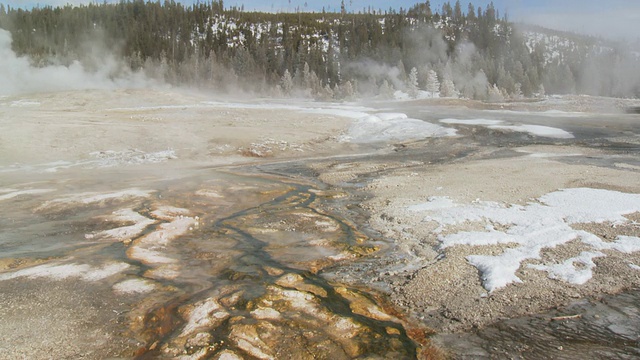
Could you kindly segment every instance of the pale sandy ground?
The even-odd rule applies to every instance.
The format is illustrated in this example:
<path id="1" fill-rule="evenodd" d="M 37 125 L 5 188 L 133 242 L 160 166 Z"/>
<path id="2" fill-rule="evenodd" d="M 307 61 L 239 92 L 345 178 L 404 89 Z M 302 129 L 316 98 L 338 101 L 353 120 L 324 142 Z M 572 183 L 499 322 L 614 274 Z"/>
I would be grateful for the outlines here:
<path id="1" fill-rule="evenodd" d="M 369 226 L 394 243 L 393 260 L 382 258 L 367 265 L 367 271 L 352 270 L 345 278 L 359 282 L 383 285 L 397 304 L 407 309 L 412 316 L 439 332 L 456 332 L 484 326 L 500 320 L 539 312 L 568 304 L 577 299 L 617 293 L 640 286 L 640 271 L 628 264 L 640 264 L 640 254 L 605 251 L 607 257 L 597 258 L 593 278 L 581 286 L 548 278 L 547 273 L 527 268 L 526 260 L 515 274 L 524 282 L 510 285 L 490 293 L 483 287 L 479 271 L 464 258 L 469 255 L 497 255 L 510 246 L 502 245 L 478 247 L 463 245 L 440 250 L 436 222 L 425 221 L 425 213 L 409 211 L 409 206 L 424 203 L 431 196 L 448 197 L 458 204 L 471 204 L 478 201 L 491 201 L 506 205 L 514 204 L 525 205 L 548 193 L 567 188 L 587 188 L 611 190 L 635 194 L 640 193 L 640 166 L 612 161 L 622 153 L 576 145 L 533 145 L 509 148 L 513 153 L 505 155 L 505 148 L 487 147 L 475 150 L 472 155 L 448 162 L 432 164 L 415 156 L 399 159 L 342 163 L 332 162 L 315 166 L 324 182 L 337 185 L 347 182 L 367 181 L 364 190 L 371 197 L 360 206 L 370 214 Z M 516 109 L 520 111 L 598 111 L 617 113 L 631 101 L 573 96 L 563 100 L 555 99 L 533 104 L 482 105 L 483 107 Z M 611 242 L 618 236 L 640 237 L 639 213 L 627 215 L 629 221 L 626 225 L 603 224 L 578 224 L 573 228 L 587 231 Z M 575 241 L 542 252 L 543 260 L 563 261 L 589 249 Z M 437 154 L 459 153 L 472 146 L 464 141 L 437 140 L 429 145 L 445 148 Z M 476 222 L 446 228 L 446 234 L 468 231 L 485 231 Z M 636 146 L 640 138 L 637 134 L 611 139 Z M 409 149 L 425 145 L 409 144 Z M 615 128 L 615 121 L 605 126 Z M 438 101 L 449 105 L 447 99 Z M 453 101 L 454 105 L 460 106 L 460 101 Z"/>
<path id="2" fill-rule="evenodd" d="M 640 193 L 640 171 L 632 166 L 604 167 L 574 164 L 551 157 L 514 156 L 492 160 L 490 152 L 446 164 L 431 164 L 413 159 L 386 164 L 384 160 L 337 166 L 327 163 L 314 165 L 321 181 L 336 186 L 361 174 L 368 174 L 372 179 L 365 189 L 373 196 L 361 206 L 371 214 L 370 226 L 397 245 L 395 250 L 410 255 L 409 267 L 403 270 L 380 259 L 381 280 L 390 287 L 392 299 L 416 318 L 438 331 L 456 331 L 487 324 L 501 318 L 536 312 L 577 298 L 604 293 L 615 293 L 640 284 L 640 272 L 626 265 L 630 259 L 640 264 L 640 255 L 615 253 L 599 260 L 593 279 L 581 287 L 551 280 L 544 273 L 521 268 L 518 274 L 525 283 L 508 286 L 488 295 L 481 285 L 477 270 L 464 259 L 474 250 L 461 246 L 448 249 L 444 259 L 438 260 L 433 224 L 423 222 L 424 216 L 407 211 L 408 206 L 424 201 L 430 196 L 448 196 L 461 203 L 469 203 L 477 199 L 514 204 L 521 204 L 555 190 L 572 187 L 588 187 Z M 33 95 L 0 98 L 0 180 L 16 179 L 15 170 L 30 166 L 45 170 L 52 167 L 49 163 L 60 161 L 74 163 L 93 159 L 91 152 L 137 150 L 148 153 L 173 150 L 178 160 L 198 164 L 218 164 L 318 157 L 343 154 L 353 150 L 350 145 L 338 142 L 336 137 L 346 129 L 351 120 L 335 116 L 270 109 L 219 108 L 207 105 L 205 96 L 168 91 L 121 90 L 115 92 L 95 91 Z M 39 318 L 47 315 L 41 310 L 44 302 L 60 309 L 54 319 L 60 326 L 47 325 L 49 339 L 61 339 L 80 320 L 71 313 L 80 314 L 84 325 L 96 313 L 98 320 L 117 321 L 120 303 L 98 304 L 85 298 L 49 299 L 54 290 L 36 299 L 25 296 L 29 292 L 3 293 L 1 315 L 11 316 L 12 322 L 1 322 L 5 338 L 18 336 L 37 338 Z M 525 152 L 588 157 L 607 157 L 607 152 L 573 146 L 542 146 L 517 149 Z M 87 348 L 105 349 L 104 338 L 93 333 L 73 331 L 68 339 Z M 22 355 L 35 359 L 44 352 L 56 358 L 64 358 L 75 352 L 52 345 L 50 341 Z M 610 225 L 585 225 L 600 236 L 623 234 L 640 237 L 637 225 L 611 229 Z M 26 317 L 21 319 L 32 326 L 15 333 L 18 320 L 14 311 L 18 301 Z M 548 251 L 550 257 L 578 251 L 568 245 Z M 136 347 L 123 339 L 116 345 L 120 349 Z M 640 215 L 629 216 L 638 223 Z M 385 266 L 393 270 L 384 274 Z"/>
<path id="3" fill-rule="evenodd" d="M 496 320 L 539 311 L 567 303 L 573 299 L 601 293 L 615 293 L 640 284 L 640 272 L 629 267 L 626 263 L 640 260 L 639 254 L 624 254 L 617 252 L 607 252 L 608 256 L 598 261 L 593 279 L 583 285 L 574 285 L 548 278 L 546 273 L 521 267 L 517 274 L 524 283 L 509 285 L 488 295 L 481 282 L 477 269 L 468 263 L 464 257 L 472 254 L 499 253 L 508 246 L 484 247 L 480 250 L 471 246 L 455 246 L 442 251 L 433 250 L 439 243 L 434 232 L 438 224 L 423 221 L 425 214 L 408 211 L 408 207 L 424 201 L 431 196 L 446 196 L 462 204 L 470 204 L 477 199 L 508 204 L 523 204 L 558 189 L 581 187 L 615 190 L 630 193 L 640 193 L 640 172 L 580 165 L 570 165 L 551 159 L 524 156 L 512 159 L 478 160 L 465 161 L 451 165 L 422 165 L 396 171 L 392 174 L 374 180 L 367 188 L 375 196 L 364 205 L 372 213 L 371 224 L 385 236 L 396 240 L 400 250 L 417 257 L 420 269 L 393 274 L 406 280 L 393 285 L 393 296 L 397 302 L 413 310 L 415 315 L 439 331 L 455 331 L 488 324 Z M 611 224 L 584 224 L 592 232 L 612 240 L 618 235 L 640 236 L 640 229 L 637 224 L 613 228 Z M 545 250 L 544 257 L 564 259 L 577 255 L 583 248 L 576 244 L 567 245 Z M 588 149 L 572 148 L 557 149 L 545 147 L 536 149 L 544 153 L 565 152 L 592 152 Z M 475 231 L 473 224 L 459 226 L 456 231 Z"/>
<path id="4" fill-rule="evenodd" d="M 171 90 L 118 90 L 36 94 L 0 98 L 0 185 L 3 211 L 14 205 L 17 211 L 28 211 L 35 198 L 27 193 L 8 198 L 12 188 L 25 189 L 41 186 L 38 182 L 48 181 L 49 187 L 77 187 L 78 192 L 86 192 L 92 184 L 118 177 L 119 171 L 138 168 L 129 162 L 149 162 L 148 154 L 161 154 L 171 150 L 171 158 L 158 158 L 161 163 L 141 165 L 140 173 L 172 176 L 186 169 L 202 166 L 215 166 L 302 157 L 336 151 L 341 145 L 334 140 L 352 120 L 346 118 L 288 110 L 261 108 L 246 109 L 207 104 L 213 97 Z M 72 359 L 79 358 L 104 359 L 133 353 L 143 344 L 127 331 L 125 322 L 128 311 L 143 295 L 125 296 L 111 293 L 110 287 L 72 279 L 62 281 L 19 279 L 0 281 L 0 359 Z M 0 273 L 34 265 L 33 259 L 0 259 Z M 107 168 L 98 161 L 100 152 L 108 157 L 109 152 L 116 152 Z M 55 233 L 56 229 L 42 229 L 42 236 Z M 135 186 L 147 186 L 144 174 Z M 8 237 L 9 242 L 19 241 Z"/>
<path id="5" fill-rule="evenodd" d="M 212 97 L 176 91 L 118 90 L 114 91 L 92 91 L 28 95 L 0 98 L 0 167 L 43 164 L 59 161 L 78 161 L 92 159 L 91 152 L 138 150 L 148 153 L 173 150 L 179 159 L 212 163 L 247 161 L 242 155 L 257 156 L 304 156 L 312 149 L 316 152 L 324 150 L 323 144 L 339 134 L 350 120 L 334 116 L 264 108 L 246 109 L 211 105 Z"/>

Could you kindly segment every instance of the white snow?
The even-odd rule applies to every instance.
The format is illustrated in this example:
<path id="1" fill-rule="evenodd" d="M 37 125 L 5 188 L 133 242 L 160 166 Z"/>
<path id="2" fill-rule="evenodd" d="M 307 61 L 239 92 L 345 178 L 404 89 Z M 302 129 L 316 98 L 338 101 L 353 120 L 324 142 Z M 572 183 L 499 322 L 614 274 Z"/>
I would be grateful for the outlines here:
<path id="1" fill-rule="evenodd" d="M 456 130 L 444 127 L 421 120 L 408 118 L 406 114 L 401 114 L 379 113 L 381 114 L 370 115 L 360 118 L 353 123 L 349 128 L 346 135 L 342 137 L 342 141 L 357 143 L 368 143 L 392 141 L 400 141 L 417 140 L 432 137 L 456 136 Z"/>
<path id="2" fill-rule="evenodd" d="M 585 232 L 580 232 L 580 236 L 582 237 L 582 242 L 591 245 L 594 249 L 601 250 L 613 250 L 625 253 L 631 253 L 635 252 L 640 251 L 640 238 L 636 237 L 622 236 L 618 236 L 615 241 L 611 242 L 604 242 L 598 237 L 592 234 Z"/>
<path id="3" fill-rule="evenodd" d="M 185 209 L 168 206 L 155 209 L 151 214 L 155 217 L 169 222 L 160 224 L 156 230 L 136 240 L 128 249 L 127 254 L 131 259 L 137 260 L 150 265 L 158 265 L 176 263 L 176 259 L 166 256 L 163 252 L 168 244 L 179 237 L 185 234 L 198 224 L 198 220 L 188 216 L 184 216 L 190 212 Z"/>
<path id="4" fill-rule="evenodd" d="M 184 327 L 181 336 L 186 336 L 191 334 L 197 330 L 204 327 L 205 328 L 213 325 L 222 319 L 228 316 L 228 314 L 214 298 L 210 298 L 197 303 L 187 316 L 187 323 Z"/>
<path id="5" fill-rule="evenodd" d="M 44 203 L 35 210 L 37 211 L 41 211 L 53 206 L 75 204 L 88 205 L 113 200 L 121 200 L 135 198 L 146 198 L 156 191 L 152 190 L 142 190 L 134 188 L 116 192 L 108 193 L 95 193 L 91 192 L 75 194 L 62 198 L 51 200 Z"/>
<path id="6" fill-rule="evenodd" d="M 10 106 L 13 107 L 25 107 L 36 106 L 40 106 L 41 104 L 40 102 L 26 99 L 19 99 L 21 100 L 16 100 L 11 102 Z"/>
<path id="7" fill-rule="evenodd" d="M 448 118 L 439 120 L 442 123 L 450 124 L 473 125 L 478 125 L 485 126 L 491 129 L 509 131 L 529 133 L 533 135 L 552 138 L 558 138 L 565 139 L 574 138 L 573 134 L 561 129 L 546 126 L 534 125 L 529 125 L 525 124 L 521 125 L 501 125 L 505 121 L 486 119 L 452 119 Z"/>
<path id="8" fill-rule="evenodd" d="M 429 99 L 440 98 L 440 92 L 432 92 L 421 90 L 417 91 L 413 98 L 409 93 L 400 90 L 396 90 L 393 95 L 394 99 L 399 101 L 403 101 L 420 100 Z"/>
<path id="9" fill-rule="evenodd" d="M 159 163 L 178 158 L 176 152 L 171 149 L 154 152 L 146 152 L 136 149 L 117 151 L 110 150 L 100 151 L 95 151 L 88 154 L 92 159 L 84 159 L 76 161 L 70 161 L 62 160 L 45 163 L 35 164 L 16 164 L 4 167 L 0 167 L 0 172 L 31 171 L 49 173 L 54 173 L 64 169 L 78 168 L 89 169 L 110 167 L 122 165 L 135 165 Z"/>
<path id="10" fill-rule="evenodd" d="M 565 118 L 570 117 L 574 118 L 579 117 L 584 117 L 589 115 L 588 113 L 576 112 L 569 112 L 557 110 L 537 111 L 513 110 L 484 110 L 485 112 L 494 113 L 508 114 L 521 115 L 533 115 L 549 117 L 563 117 Z"/>
<path id="11" fill-rule="evenodd" d="M 459 119 L 441 119 L 440 122 L 448 124 L 474 125 L 498 125 L 503 123 L 504 122 L 500 120 L 480 119 L 469 119 L 465 120 Z"/>
<path id="12" fill-rule="evenodd" d="M 9 192 L 2 195 L 0 195 L 0 201 L 11 199 L 19 196 L 26 195 L 34 195 L 46 193 L 54 191 L 54 189 L 37 189 L 19 190 L 11 189 L 11 191 L 6 191 Z"/>
<path id="13" fill-rule="evenodd" d="M 490 125 L 489 128 L 499 130 L 503 130 L 519 132 L 523 132 L 538 136 L 554 138 L 558 138 L 565 139 L 574 138 L 573 134 L 561 129 L 551 127 L 536 125 Z"/>
<path id="14" fill-rule="evenodd" d="M 81 277 L 82 279 L 88 281 L 98 281 L 119 273 L 129 268 L 130 266 L 129 264 L 121 262 L 116 263 L 104 264 L 101 268 L 94 268 L 85 273 Z"/>
<path id="15" fill-rule="evenodd" d="M 145 279 L 137 278 L 126 280 L 113 285 L 112 289 L 119 294 L 142 294 L 147 293 L 153 291 L 156 287 L 153 283 Z"/>
<path id="16" fill-rule="evenodd" d="M 376 109 L 354 105 L 339 105 L 327 103 L 319 103 L 315 102 L 311 103 L 300 102 L 295 105 L 275 103 L 248 103 L 226 102 L 206 101 L 194 107 L 212 107 L 217 108 L 240 109 L 276 110 L 282 110 L 297 111 L 305 113 L 332 115 L 354 119 L 360 119 Z M 134 110 L 139 108 L 133 108 Z"/>
<path id="17" fill-rule="evenodd" d="M 156 265 L 161 264 L 168 264 L 177 262 L 177 260 L 164 255 L 159 251 L 143 247 L 137 246 L 133 246 L 128 250 L 127 254 L 130 259 L 137 260 L 142 262 L 146 264 L 152 264 Z"/>
<path id="18" fill-rule="evenodd" d="M 553 153 L 549 153 L 535 152 L 527 150 L 521 149 L 516 149 L 516 152 L 527 154 L 528 154 L 529 157 L 536 158 L 548 158 L 569 157 L 582 156 L 585 154 L 579 153 L 565 153 L 561 152 Z"/>
<path id="19" fill-rule="evenodd" d="M 429 211 L 449 209 L 455 207 L 456 205 L 454 201 L 447 197 L 429 197 L 428 202 L 410 206 L 408 209 L 411 211 L 419 212 L 424 211 Z"/>
<path id="20" fill-rule="evenodd" d="M 635 270 L 640 270 L 640 266 L 630 263 L 628 264 L 629 266 L 630 267 Z"/>
<path id="21" fill-rule="evenodd" d="M 78 278 L 87 281 L 98 281 L 114 275 L 120 273 L 131 266 L 128 264 L 119 262 L 117 263 L 108 263 L 98 268 L 85 264 L 46 264 L 32 267 L 8 273 L 0 274 L 0 281 L 13 279 L 22 277 L 26 277 L 31 279 L 42 278 L 47 278 L 55 280 L 62 280 L 72 278 Z"/>
<path id="22" fill-rule="evenodd" d="M 538 114 L 547 116 L 574 117 L 580 117 L 589 115 L 587 113 L 575 112 L 569 112 L 557 110 L 549 110 L 542 112 L 538 113 Z"/>
<path id="23" fill-rule="evenodd" d="M 281 313 L 276 310 L 272 308 L 267 308 L 259 307 L 251 312 L 251 314 L 255 319 L 262 320 L 277 320 L 281 319 Z"/>
<path id="24" fill-rule="evenodd" d="M 95 165 L 98 167 L 109 167 L 121 165 L 145 164 L 152 163 L 158 163 L 177 158 L 175 151 L 171 149 L 155 152 L 148 153 L 137 149 L 130 149 L 132 150 L 118 151 L 109 150 L 105 151 L 98 151 L 90 153 L 91 156 L 97 159 L 98 161 L 88 162 L 83 165 Z"/>
<path id="25" fill-rule="evenodd" d="M 592 270 L 597 266 L 592 260 L 597 257 L 604 257 L 605 254 L 598 252 L 583 252 L 579 255 L 568 259 L 563 262 L 564 263 L 547 265 L 543 264 L 529 264 L 528 267 L 542 271 L 546 271 L 551 279 L 559 279 L 574 284 L 583 284 L 592 278 Z M 576 268 L 576 263 L 581 265 Z"/>
<path id="26" fill-rule="evenodd" d="M 562 190 L 547 194 L 525 206 L 513 204 L 509 205 L 493 202 L 475 202 L 469 205 L 457 204 L 447 197 L 431 197 L 427 203 L 410 206 L 409 211 L 428 213 L 424 221 L 436 221 L 440 226 L 435 232 L 441 232 L 447 226 L 470 222 L 483 223 L 488 230 L 483 232 L 477 231 L 461 232 L 439 237 L 440 249 L 460 245 L 468 245 L 477 246 L 503 244 L 512 244 L 513 247 L 506 249 L 502 254 L 493 256 L 483 255 L 472 255 L 467 257 L 468 261 L 480 271 L 484 286 L 490 292 L 514 282 L 521 282 L 516 273 L 524 260 L 540 259 L 540 251 L 545 248 L 553 248 L 576 239 L 596 250 L 620 251 L 626 253 L 640 251 L 640 238 L 620 236 L 613 242 L 605 242 L 596 235 L 572 228 L 571 224 L 610 222 L 614 224 L 621 224 L 630 221 L 623 216 L 640 211 L 640 194 L 630 194 L 613 191 L 587 188 L 576 188 Z M 574 282 L 585 278 L 590 272 L 581 272 L 575 275 L 565 275 L 572 273 L 570 269 L 559 270 L 570 266 L 565 263 L 546 265 L 542 269 L 546 270 L 556 278 Z M 496 230 L 494 224 L 506 227 L 504 231 Z M 590 264 L 586 261 L 581 261 L 585 266 Z"/>
<path id="27" fill-rule="evenodd" d="M 131 239 L 137 237 L 150 225 L 156 223 L 156 221 L 141 215 L 131 209 L 122 209 L 113 212 L 111 216 L 104 217 L 104 221 L 110 221 L 124 223 L 132 223 L 132 225 L 123 226 L 90 234 L 84 235 L 88 239 L 96 238 L 101 239 L 109 239 L 117 241 L 121 241 Z"/>

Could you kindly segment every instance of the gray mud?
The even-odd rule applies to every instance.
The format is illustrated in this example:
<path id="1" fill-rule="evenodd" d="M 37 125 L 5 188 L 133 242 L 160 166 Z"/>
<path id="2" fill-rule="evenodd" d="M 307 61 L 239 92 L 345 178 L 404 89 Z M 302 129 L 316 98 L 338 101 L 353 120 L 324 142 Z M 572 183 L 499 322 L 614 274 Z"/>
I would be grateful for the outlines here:
<path id="1" fill-rule="evenodd" d="M 582 299 L 568 306 L 535 315 L 505 320 L 481 329 L 466 333 L 436 335 L 433 339 L 435 343 L 450 351 L 453 359 L 613 359 L 634 359 L 640 357 L 640 290 L 630 290 L 621 294 L 604 296 L 598 299 Z"/>

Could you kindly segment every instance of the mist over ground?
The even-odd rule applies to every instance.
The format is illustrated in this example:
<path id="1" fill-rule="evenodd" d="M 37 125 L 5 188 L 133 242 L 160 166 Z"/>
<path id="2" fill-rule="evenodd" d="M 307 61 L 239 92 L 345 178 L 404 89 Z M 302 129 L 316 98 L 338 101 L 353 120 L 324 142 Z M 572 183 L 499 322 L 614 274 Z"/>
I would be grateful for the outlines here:
<path id="1" fill-rule="evenodd" d="M 60 65 L 35 66 L 31 64 L 30 59 L 24 56 L 18 56 L 12 49 L 12 35 L 7 31 L 0 28 L 0 76 L 3 80 L 0 84 L 0 95 L 10 95 L 37 92 L 46 92 L 71 90 L 92 89 L 136 88 L 150 85 L 154 83 L 141 73 L 132 71 L 121 59 L 117 59 L 105 49 L 89 54 L 83 58 L 93 61 L 94 68 L 93 72 L 77 60 L 68 66 Z"/>

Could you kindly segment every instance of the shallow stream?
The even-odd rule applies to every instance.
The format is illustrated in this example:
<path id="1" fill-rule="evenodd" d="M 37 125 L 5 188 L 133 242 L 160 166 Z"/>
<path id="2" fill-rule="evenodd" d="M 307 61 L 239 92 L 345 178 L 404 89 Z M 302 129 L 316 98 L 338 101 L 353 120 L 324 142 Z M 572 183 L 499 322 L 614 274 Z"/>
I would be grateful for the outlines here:
<path id="1" fill-rule="evenodd" d="M 137 340 L 135 356 L 140 358 L 191 355 L 195 358 L 227 355 L 248 356 L 258 358 L 321 358 L 346 359 L 372 355 L 390 358 L 416 358 L 420 345 L 406 334 L 410 331 L 420 342 L 425 340 L 418 328 L 410 329 L 406 322 L 379 294 L 329 281 L 320 275 L 324 268 L 369 254 L 378 250 L 353 224 L 328 210 L 330 203 L 349 199 L 342 191 L 323 188 L 300 178 L 265 173 L 255 168 L 239 169 L 173 168 L 149 166 L 145 169 L 97 169 L 90 174 L 61 172 L 43 175 L 36 182 L 3 184 L 5 197 L 0 213 L 3 230 L 0 240 L 1 261 L 6 272 L 0 280 L 1 289 L 9 295 L 18 283 L 47 279 L 52 282 L 86 281 L 130 305 L 118 318 L 122 332 Z"/>

